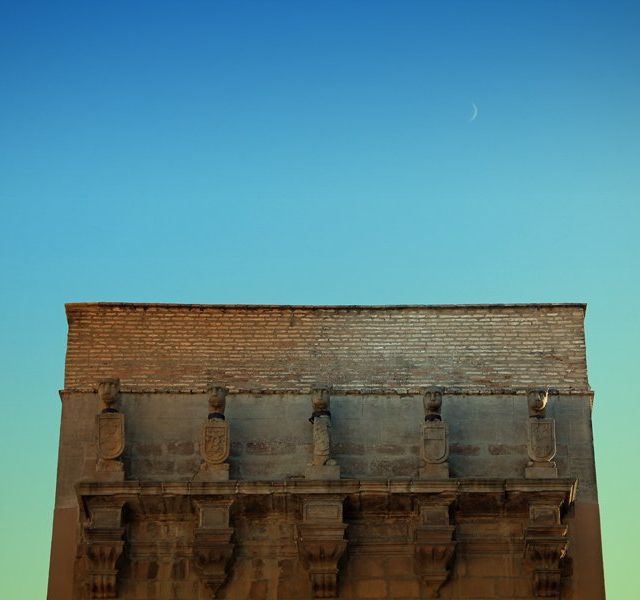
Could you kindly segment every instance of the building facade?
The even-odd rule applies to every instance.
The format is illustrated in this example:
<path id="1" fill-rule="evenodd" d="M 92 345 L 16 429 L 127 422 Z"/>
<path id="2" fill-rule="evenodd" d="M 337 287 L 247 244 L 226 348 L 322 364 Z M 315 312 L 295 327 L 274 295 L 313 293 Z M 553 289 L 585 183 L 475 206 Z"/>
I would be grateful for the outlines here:
<path id="1" fill-rule="evenodd" d="M 587 379 L 583 304 L 345 307 L 127 304 L 67 304 L 68 336 L 49 587 L 49 600 L 108 598 L 139 599 L 421 599 L 563 598 L 577 600 L 601 600 L 605 597 L 591 421 L 593 394 Z"/>

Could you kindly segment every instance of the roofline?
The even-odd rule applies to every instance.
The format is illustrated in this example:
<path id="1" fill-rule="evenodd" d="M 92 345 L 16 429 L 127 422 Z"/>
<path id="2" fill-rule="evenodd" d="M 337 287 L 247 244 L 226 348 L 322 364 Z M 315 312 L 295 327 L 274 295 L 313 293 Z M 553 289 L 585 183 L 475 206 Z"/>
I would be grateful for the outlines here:
<path id="1" fill-rule="evenodd" d="M 378 305 L 312 305 L 272 304 L 207 304 L 128 302 L 74 302 L 65 304 L 66 313 L 78 309 L 95 307 L 114 308 L 118 307 L 135 309 L 136 308 L 205 309 L 254 309 L 293 310 L 297 309 L 312 310 L 409 310 L 422 309 L 460 309 L 483 308 L 525 308 L 529 307 L 548 308 L 552 307 L 565 308 L 580 308 L 586 312 L 587 303 L 496 303 L 460 304 L 400 304 Z"/>

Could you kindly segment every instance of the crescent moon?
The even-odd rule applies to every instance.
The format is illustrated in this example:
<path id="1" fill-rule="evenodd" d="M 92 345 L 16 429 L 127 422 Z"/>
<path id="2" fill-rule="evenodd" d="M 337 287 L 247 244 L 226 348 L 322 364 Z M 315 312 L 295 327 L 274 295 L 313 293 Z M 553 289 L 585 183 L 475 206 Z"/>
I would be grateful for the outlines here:
<path id="1" fill-rule="evenodd" d="M 469 120 L 469 122 L 473 122 L 476 118 L 478 115 L 478 109 L 475 103 L 472 103 L 473 110 L 473 114 Z"/>

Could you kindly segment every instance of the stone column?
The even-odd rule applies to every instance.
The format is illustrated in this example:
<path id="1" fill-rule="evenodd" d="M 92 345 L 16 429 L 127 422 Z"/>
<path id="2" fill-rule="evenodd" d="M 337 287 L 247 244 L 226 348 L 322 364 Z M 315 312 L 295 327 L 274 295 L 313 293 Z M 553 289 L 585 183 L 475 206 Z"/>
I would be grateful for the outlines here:
<path id="1" fill-rule="evenodd" d="M 338 584 L 339 562 L 347 547 L 347 541 L 344 536 L 347 525 L 343 523 L 343 497 L 335 496 L 322 496 L 303 498 L 303 509 L 302 522 L 298 527 L 298 549 L 300 559 L 307 569 L 311 586 L 311 598 L 338 598 Z"/>
<path id="2" fill-rule="evenodd" d="M 103 405 L 101 412 L 96 416 L 96 444 L 97 450 L 96 479 L 103 481 L 124 481 L 124 470 L 121 458 L 125 448 L 125 425 L 124 415 L 117 410 L 116 405 L 119 398 L 120 386 L 119 378 L 103 379 L 98 384 L 98 395 Z"/>
<path id="3" fill-rule="evenodd" d="M 561 590 L 561 562 L 565 555 L 568 547 L 567 532 L 567 526 L 561 523 L 561 506 L 562 500 L 541 497 L 529 502 L 529 523 L 525 533 L 525 559 L 533 570 L 532 586 L 534 597 L 559 598 Z"/>
<path id="4" fill-rule="evenodd" d="M 229 426 L 225 419 L 224 413 L 226 405 L 226 397 L 228 389 L 215 385 L 211 385 L 207 388 L 209 408 L 208 420 L 202 425 L 200 444 L 200 452 L 203 459 L 199 471 L 193 480 L 200 481 L 224 481 L 229 479 L 229 465 L 226 461 L 229 455 L 230 447 L 230 441 Z"/>
<path id="5" fill-rule="evenodd" d="M 331 444 L 330 431 L 331 427 L 330 394 L 328 389 L 319 389 L 313 391 L 312 398 L 313 413 L 309 420 L 312 424 L 313 430 L 313 451 L 312 462 L 306 466 L 305 475 L 307 479 L 323 480 L 340 478 L 340 467 L 331 457 Z"/>
<path id="6" fill-rule="evenodd" d="M 525 478 L 558 478 L 556 463 L 551 460 L 555 457 L 556 449 L 555 419 L 545 417 L 548 399 L 548 391 L 541 389 L 532 389 L 527 392 L 529 414 L 528 427 L 528 453 L 530 461 L 525 469 Z"/>
<path id="7" fill-rule="evenodd" d="M 234 530 L 230 526 L 230 508 L 233 502 L 233 498 L 208 497 L 195 500 L 198 514 L 198 526 L 195 532 L 193 552 L 193 567 L 210 593 L 212 598 L 216 598 L 218 591 L 226 580 L 234 548 L 232 538 Z"/>
<path id="8" fill-rule="evenodd" d="M 448 427 L 447 423 L 443 422 L 441 416 L 442 399 L 444 391 L 441 387 L 429 387 L 422 398 L 425 412 L 425 421 L 422 427 L 422 436 L 421 453 L 422 465 L 419 470 L 420 478 L 431 479 L 449 479 L 449 466 L 448 462 L 449 450 Z"/>
<path id="9" fill-rule="evenodd" d="M 108 498 L 96 498 L 88 504 L 89 524 L 83 529 L 87 578 L 85 582 L 87 597 L 91 599 L 118 598 L 117 584 L 118 563 L 123 551 L 125 529 L 122 522 L 122 509 L 125 501 Z"/>
<path id="10" fill-rule="evenodd" d="M 419 524 L 415 532 L 415 545 L 414 568 L 416 575 L 420 578 L 426 598 L 438 598 L 440 590 L 447 580 L 450 574 L 456 546 L 454 539 L 455 526 L 450 523 L 450 510 L 452 499 L 437 498 L 433 501 L 419 501 Z"/>

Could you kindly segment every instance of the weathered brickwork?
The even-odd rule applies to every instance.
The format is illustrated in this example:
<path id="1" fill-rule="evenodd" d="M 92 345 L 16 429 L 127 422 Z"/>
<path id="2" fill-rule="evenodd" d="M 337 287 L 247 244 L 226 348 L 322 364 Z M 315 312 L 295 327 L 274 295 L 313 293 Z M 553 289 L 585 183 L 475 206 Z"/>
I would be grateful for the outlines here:
<path id="1" fill-rule="evenodd" d="M 314 307 L 68 304 L 69 336 L 62 415 L 49 592 L 49 600 L 116 598 L 136 600 L 309 600 L 315 598 L 410 600 L 435 597 L 463 600 L 558 598 L 562 600 L 604 600 L 604 590 L 591 419 L 593 396 L 586 376 L 583 304 L 544 305 L 373 307 Z"/>
<path id="2" fill-rule="evenodd" d="M 552 305 L 397 307 L 287 307 L 147 305 L 118 304 L 68 304 L 69 333 L 65 381 L 65 389 L 93 389 L 97 381 L 118 372 L 124 390 L 202 390 L 208 381 L 223 381 L 231 389 L 303 390 L 318 385 L 330 385 L 343 390 L 416 388 L 436 381 L 441 385 L 482 389 L 519 388 L 544 384 L 564 390 L 588 391 L 583 327 L 584 305 Z"/>

